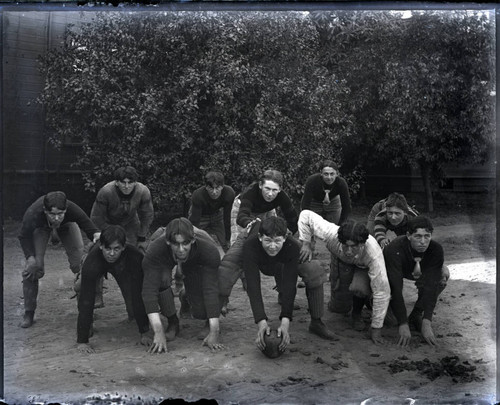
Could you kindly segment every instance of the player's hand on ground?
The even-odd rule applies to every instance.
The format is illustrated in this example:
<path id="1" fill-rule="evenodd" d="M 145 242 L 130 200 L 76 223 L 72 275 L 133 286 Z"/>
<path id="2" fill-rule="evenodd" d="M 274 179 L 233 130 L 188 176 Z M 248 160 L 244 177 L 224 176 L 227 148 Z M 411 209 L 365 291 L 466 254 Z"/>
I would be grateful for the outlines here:
<path id="1" fill-rule="evenodd" d="M 90 344 L 86 343 L 78 343 L 77 346 L 77 350 L 81 353 L 89 354 L 91 353 L 95 353 L 95 350 Z"/>
<path id="2" fill-rule="evenodd" d="M 382 328 L 373 328 L 372 326 L 371 331 L 371 338 L 372 342 L 376 345 L 387 345 L 388 342 L 383 338 L 382 333 Z"/>
<path id="3" fill-rule="evenodd" d="M 164 333 L 155 333 L 154 336 L 153 341 L 148 350 L 149 353 L 158 353 L 167 352 L 167 345 L 166 338 Z"/>
<path id="4" fill-rule="evenodd" d="M 211 351 L 216 351 L 225 349 L 225 347 L 223 344 L 219 343 L 219 335 L 218 331 L 210 331 L 206 338 L 203 341 L 203 346 L 208 346 Z"/>
<path id="5" fill-rule="evenodd" d="M 288 318 L 282 318 L 282 322 L 280 326 L 277 331 L 277 336 L 282 338 L 279 346 L 279 350 L 281 351 L 285 351 L 286 347 L 288 346 L 290 342 L 289 327 L 289 322 Z"/>
<path id="6" fill-rule="evenodd" d="M 142 335 L 141 333 L 140 344 L 146 346 L 150 347 L 153 342 L 153 340 L 149 334 L 145 333 L 143 333 Z"/>
<path id="7" fill-rule="evenodd" d="M 264 334 L 269 335 L 270 335 L 270 328 L 268 325 L 266 320 L 261 320 L 258 324 L 259 329 L 258 330 L 256 341 L 255 341 L 257 346 L 260 350 L 264 350 L 266 346 L 264 339 Z"/>
<path id="8" fill-rule="evenodd" d="M 421 333 L 426 342 L 432 346 L 436 346 L 437 345 L 437 341 L 432 329 L 431 325 L 431 321 L 427 319 L 423 319 L 422 324 Z"/>
<path id="9" fill-rule="evenodd" d="M 409 344 L 411 340 L 411 334 L 408 323 L 404 323 L 399 326 L 399 339 L 397 345 L 403 347 L 407 347 Z"/>
<path id="10" fill-rule="evenodd" d="M 301 264 L 307 261 L 311 261 L 313 257 L 313 250 L 310 242 L 302 241 L 302 245 L 300 250 L 300 254 L 299 258 Z"/>

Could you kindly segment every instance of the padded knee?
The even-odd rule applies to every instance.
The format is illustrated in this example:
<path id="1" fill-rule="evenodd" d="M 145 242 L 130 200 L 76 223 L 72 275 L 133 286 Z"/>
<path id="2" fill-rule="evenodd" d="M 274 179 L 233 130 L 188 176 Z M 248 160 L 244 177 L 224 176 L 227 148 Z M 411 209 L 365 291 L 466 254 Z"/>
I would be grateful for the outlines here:
<path id="1" fill-rule="evenodd" d="M 313 261 L 303 263 L 298 265 L 298 273 L 302 278 L 307 288 L 312 289 L 322 286 L 325 281 L 327 281 L 327 276 L 320 263 L 318 260 L 311 260 Z"/>

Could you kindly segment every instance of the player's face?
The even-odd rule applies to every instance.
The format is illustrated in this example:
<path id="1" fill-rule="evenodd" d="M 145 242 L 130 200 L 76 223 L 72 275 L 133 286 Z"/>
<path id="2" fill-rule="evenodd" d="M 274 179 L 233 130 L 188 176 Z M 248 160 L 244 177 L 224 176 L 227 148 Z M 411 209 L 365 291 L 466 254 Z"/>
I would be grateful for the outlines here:
<path id="1" fill-rule="evenodd" d="M 413 249 L 418 252 L 425 252 L 429 245 L 432 238 L 432 233 L 423 228 L 417 228 L 417 230 L 412 234 L 407 233 L 407 236 Z"/>
<path id="2" fill-rule="evenodd" d="M 116 184 L 119 189 L 123 194 L 128 195 L 134 190 L 136 183 L 135 181 L 131 181 L 130 179 L 126 178 L 122 180 L 116 180 Z"/>
<path id="3" fill-rule="evenodd" d="M 362 250 L 364 246 L 364 244 L 359 244 L 354 242 L 350 240 L 347 240 L 346 243 L 341 243 L 343 253 L 348 257 L 351 258 L 359 254 Z"/>
<path id="4" fill-rule="evenodd" d="M 174 236 L 174 241 L 168 241 L 167 239 L 167 244 L 171 247 L 174 257 L 179 261 L 185 261 L 188 257 L 193 244 L 195 240 L 188 240 L 183 236 L 178 234 Z"/>
<path id="5" fill-rule="evenodd" d="M 276 256 L 281 250 L 286 239 L 285 237 L 281 236 L 272 236 L 263 235 L 258 237 L 265 252 L 270 256 Z"/>
<path id="6" fill-rule="evenodd" d="M 208 185 L 207 184 L 206 189 L 210 197 L 215 200 L 216 199 L 220 197 L 222 192 L 223 186 L 214 186 Z"/>
<path id="7" fill-rule="evenodd" d="M 402 209 L 395 207 L 387 207 L 386 210 L 386 216 L 388 221 L 394 226 L 398 225 L 403 221 L 405 213 Z"/>
<path id="8" fill-rule="evenodd" d="M 330 167 L 324 167 L 321 172 L 321 176 L 322 176 L 324 182 L 329 185 L 333 184 L 338 175 L 338 173 L 334 168 Z"/>
<path id="9" fill-rule="evenodd" d="M 66 211 L 67 210 L 61 210 L 55 207 L 52 207 L 50 211 L 45 209 L 45 213 L 48 221 L 51 227 L 53 227 L 58 228 L 61 224 L 64 219 Z"/>
<path id="10" fill-rule="evenodd" d="M 100 246 L 104 259 L 109 263 L 113 263 L 117 261 L 120 257 L 125 248 L 125 247 L 118 242 L 119 241 L 114 241 L 108 246 Z"/>
<path id="11" fill-rule="evenodd" d="M 277 196 L 281 189 L 279 185 L 275 182 L 271 180 L 266 180 L 259 184 L 259 188 L 261 189 L 262 195 L 265 201 L 270 202 L 272 202 Z"/>

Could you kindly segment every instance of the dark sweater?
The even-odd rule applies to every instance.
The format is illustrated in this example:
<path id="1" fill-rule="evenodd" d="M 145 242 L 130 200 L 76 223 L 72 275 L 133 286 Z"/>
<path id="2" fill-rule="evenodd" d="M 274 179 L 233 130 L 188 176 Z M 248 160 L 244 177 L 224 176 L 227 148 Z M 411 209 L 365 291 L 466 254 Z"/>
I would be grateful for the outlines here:
<path id="1" fill-rule="evenodd" d="M 30 256 L 35 256 L 35 250 L 33 242 L 33 231 L 38 228 L 45 228 L 50 229 L 43 205 L 44 195 L 35 201 L 26 211 L 23 217 L 21 230 L 18 238 L 26 258 Z M 99 230 L 82 209 L 72 201 L 68 200 L 67 203 L 67 209 L 61 225 L 71 222 L 75 222 L 85 233 L 90 240 L 92 240 L 94 233 L 99 232 Z"/>
<path id="2" fill-rule="evenodd" d="M 422 290 L 422 297 L 424 309 L 424 318 L 431 320 L 439 292 L 439 285 L 441 278 L 441 273 L 444 261 L 444 253 L 441 245 L 431 239 L 428 249 L 423 253 L 417 252 L 411 248 L 410 242 L 406 236 L 399 236 L 388 245 L 383 251 L 392 297 L 391 306 L 397 319 L 399 324 L 406 323 L 407 319 L 406 307 L 403 296 L 403 278 L 414 280 L 412 273 L 415 266 L 414 257 L 422 257 L 420 264 L 422 274 L 421 279 L 424 283 Z"/>
<path id="3" fill-rule="evenodd" d="M 122 290 L 128 289 L 131 297 L 134 316 L 140 333 L 146 333 L 149 329 L 149 323 L 148 319 L 141 296 L 143 275 L 141 264 L 143 257 L 142 253 L 134 246 L 127 244 L 124 250 L 117 261 L 113 263 L 108 263 L 104 258 L 99 244 L 95 244 L 90 250 L 86 258 L 82 268 L 80 296 L 78 304 L 77 339 L 77 343 L 87 343 L 89 338 L 89 331 L 92 323 L 97 280 L 102 276 L 111 273 Z"/>
<path id="4" fill-rule="evenodd" d="M 212 199 L 208 193 L 205 186 L 201 187 L 194 191 L 191 198 L 192 204 L 191 214 L 189 219 L 194 226 L 199 227 L 200 223 L 201 217 L 216 214 L 223 207 L 223 219 L 226 238 L 229 239 L 231 232 L 231 226 L 230 222 L 232 205 L 235 197 L 235 192 L 230 186 L 224 185 L 220 196 L 216 199 Z"/>
<path id="5" fill-rule="evenodd" d="M 348 217 L 352 210 L 350 196 L 348 186 L 345 180 L 341 177 L 337 177 L 331 185 L 327 185 L 324 181 L 320 173 L 317 173 L 310 176 L 306 181 L 304 193 L 301 203 L 301 210 L 311 209 L 310 205 L 312 201 L 322 203 L 325 197 L 325 190 L 331 190 L 329 194 L 330 199 L 339 195 L 341 200 L 342 210 L 339 222 L 341 225 Z"/>
<path id="6" fill-rule="evenodd" d="M 182 268 L 186 290 L 203 291 L 203 299 L 206 309 L 208 318 L 216 318 L 220 316 L 218 278 L 218 269 L 220 262 L 220 255 L 215 243 L 207 238 L 196 235 L 196 242 L 192 246 L 187 260 L 182 264 Z M 173 268 L 176 264 L 171 248 L 166 244 L 164 234 L 149 245 L 142 263 L 144 278 L 142 295 L 147 314 L 159 312 L 159 306 L 158 299 L 160 291 L 170 286 Z"/>
<path id="7" fill-rule="evenodd" d="M 298 274 L 298 268 L 300 249 L 299 243 L 291 237 L 288 237 L 279 253 L 273 257 L 268 255 L 263 248 L 257 234 L 249 237 L 245 242 L 243 248 L 243 268 L 247 282 L 247 293 L 249 297 L 254 319 L 256 323 L 264 319 L 267 319 L 262 298 L 260 278 L 260 270 L 264 274 L 271 276 L 277 271 L 281 271 L 283 265 L 282 276 L 282 284 L 280 290 L 282 302 L 282 307 L 280 318 L 286 317 L 292 320 L 294 299 L 296 294 L 296 286 Z"/>
<path id="8" fill-rule="evenodd" d="M 281 190 L 273 201 L 267 202 L 262 195 L 262 191 L 259 187 L 259 183 L 253 183 L 246 191 L 241 194 L 239 198 L 241 202 L 240 208 L 237 217 L 237 224 L 244 228 L 252 221 L 255 219 L 255 214 L 260 214 L 265 213 L 277 208 L 280 208 L 287 222 L 288 229 L 294 234 L 298 229 L 297 224 L 298 216 L 291 200 L 285 192 Z"/>

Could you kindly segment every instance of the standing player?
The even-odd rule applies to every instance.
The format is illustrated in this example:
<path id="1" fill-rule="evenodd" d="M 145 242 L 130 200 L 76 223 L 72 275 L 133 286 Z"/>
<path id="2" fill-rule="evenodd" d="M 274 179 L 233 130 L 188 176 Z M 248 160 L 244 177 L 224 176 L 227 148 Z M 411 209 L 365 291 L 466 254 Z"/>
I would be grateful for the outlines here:
<path id="1" fill-rule="evenodd" d="M 96 226 L 80 207 L 71 201 L 67 200 L 65 193 L 61 191 L 53 191 L 37 199 L 26 211 L 23 218 L 21 231 L 19 237 L 20 243 L 26 258 L 26 266 L 22 273 L 25 313 L 20 326 L 24 328 L 32 327 L 34 320 L 34 314 L 36 309 L 39 281 L 45 274 L 44 259 L 47 244 L 51 235 L 56 235 L 61 241 L 66 251 L 71 271 L 77 275 L 80 271 L 80 264 L 84 249 L 84 244 L 80 228 L 84 231 L 91 241 L 98 240 L 100 233 Z"/>

